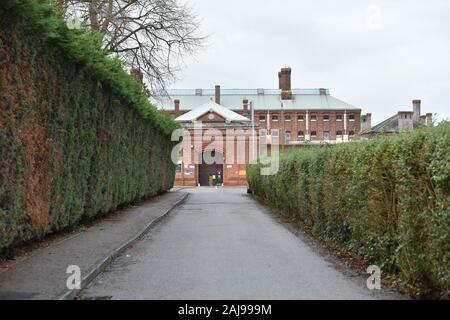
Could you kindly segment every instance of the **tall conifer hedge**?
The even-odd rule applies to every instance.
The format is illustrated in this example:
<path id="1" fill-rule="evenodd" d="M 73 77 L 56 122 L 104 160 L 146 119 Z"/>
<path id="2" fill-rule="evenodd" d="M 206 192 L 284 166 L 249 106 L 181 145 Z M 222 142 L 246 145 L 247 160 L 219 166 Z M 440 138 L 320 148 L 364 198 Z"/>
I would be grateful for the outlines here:
<path id="1" fill-rule="evenodd" d="M 101 47 L 99 37 L 84 30 L 71 30 L 48 0 L 2 0 L 0 11 L 0 249 L 4 249 L 17 242 L 31 239 L 76 225 L 82 218 L 89 218 L 115 209 L 120 206 L 163 192 L 172 186 L 175 168 L 170 159 L 170 155 L 173 144 L 170 140 L 170 134 L 177 126 L 169 117 L 164 115 L 150 104 L 140 85 L 123 70 L 119 61 L 111 58 Z"/>
<path id="2" fill-rule="evenodd" d="M 255 194 L 274 208 L 294 218 L 316 235 L 343 245 L 365 259 L 368 264 L 376 264 L 380 266 L 384 274 L 394 274 L 399 276 L 404 286 L 419 289 L 416 293 L 428 296 L 450 297 L 450 124 L 442 124 L 435 128 L 423 129 L 389 138 L 380 137 L 372 141 L 350 143 L 316 149 L 295 150 L 281 155 L 279 173 L 272 176 L 260 176 L 260 165 L 250 165 L 247 171 L 248 182 Z"/>

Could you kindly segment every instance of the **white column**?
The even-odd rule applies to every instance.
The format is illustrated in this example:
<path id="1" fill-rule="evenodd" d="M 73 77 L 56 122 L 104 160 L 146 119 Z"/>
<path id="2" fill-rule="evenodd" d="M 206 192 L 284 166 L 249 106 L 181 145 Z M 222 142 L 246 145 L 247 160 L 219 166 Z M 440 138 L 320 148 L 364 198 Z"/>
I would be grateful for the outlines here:
<path id="1" fill-rule="evenodd" d="M 305 126 L 306 130 L 304 138 L 305 136 L 305 141 L 309 141 L 311 140 L 309 132 L 309 112 L 310 111 L 306 110 L 306 116 L 305 120 L 306 122 Z"/>
<path id="2" fill-rule="evenodd" d="M 306 120 L 305 118 L 306 124 L 306 130 L 305 134 L 308 134 L 309 136 L 309 113 L 307 109 L 306 114 Z"/>
<path id="3" fill-rule="evenodd" d="M 348 134 L 347 133 L 347 114 L 345 109 L 344 114 L 344 135 Z"/>
<path id="4" fill-rule="evenodd" d="M 350 139 L 348 139 L 347 128 L 347 113 L 345 109 L 344 114 L 344 130 L 343 141 L 346 142 Z"/>

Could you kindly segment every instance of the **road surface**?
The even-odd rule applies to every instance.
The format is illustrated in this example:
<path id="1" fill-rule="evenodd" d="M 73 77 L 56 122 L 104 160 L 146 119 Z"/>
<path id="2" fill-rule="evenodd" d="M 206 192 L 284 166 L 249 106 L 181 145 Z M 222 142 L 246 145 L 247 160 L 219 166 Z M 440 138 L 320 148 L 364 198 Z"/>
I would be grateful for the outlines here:
<path id="1" fill-rule="evenodd" d="M 330 255 L 319 249 L 316 244 L 305 236 L 298 236 L 293 233 L 265 208 L 248 195 L 245 188 L 202 188 L 187 189 L 190 194 L 186 201 L 165 218 L 140 240 L 120 256 L 81 293 L 81 299 L 396 299 L 402 296 L 383 290 L 371 291 L 366 288 L 366 276 L 349 269 Z"/>

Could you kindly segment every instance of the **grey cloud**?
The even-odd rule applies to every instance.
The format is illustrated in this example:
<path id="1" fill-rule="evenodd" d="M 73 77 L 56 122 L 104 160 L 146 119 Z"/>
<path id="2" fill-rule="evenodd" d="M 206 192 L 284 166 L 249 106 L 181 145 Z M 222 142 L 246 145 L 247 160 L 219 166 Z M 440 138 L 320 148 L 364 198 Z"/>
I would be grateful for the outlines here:
<path id="1" fill-rule="evenodd" d="M 329 87 L 333 95 L 373 113 L 374 122 L 378 122 L 402 109 L 409 110 L 412 99 L 419 98 L 423 99 L 423 112 L 437 113 L 439 119 L 450 117 L 448 102 L 450 101 L 450 31 L 450 2 L 446 0 L 436 0 L 358 1 L 354 0 L 332 1 L 320 0 L 316 1 L 234 0 L 223 1 L 211 0 L 197 0 L 189 2 L 202 20 L 203 33 L 210 34 L 210 45 L 195 57 L 185 60 L 185 68 L 179 76 L 179 80 L 171 86 L 177 88 L 213 87 L 216 83 L 228 88 L 277 87 L 277 70 L 286 65 L 293 67 L 293 86 L 302 88 L 317 87 Z M 379 11 L 380 17 L 372 16 Z"/>

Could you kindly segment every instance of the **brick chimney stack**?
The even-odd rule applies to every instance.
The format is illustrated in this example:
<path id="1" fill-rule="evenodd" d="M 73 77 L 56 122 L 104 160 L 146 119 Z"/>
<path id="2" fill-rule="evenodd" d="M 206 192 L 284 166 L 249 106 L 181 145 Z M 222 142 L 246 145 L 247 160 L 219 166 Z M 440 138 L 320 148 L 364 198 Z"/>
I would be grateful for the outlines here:
<path id="1" fill-rule="evenodd" d="M 174 100 L 175 112 L 179 112 L 180 110 L 180 100 L 178 99 L 176 99 Z"/>
<path id="2" fill-rule="evenodd" d="M 291 82 L 291 68 L 287 67 L 280 69 L 282 70 L 278 73 L 279 81 L 279 89 L 281 89 L 282 100 L 288 100 L 292 99 Z"/>
<path id="3" fill-rule="evenodd" d="M 248 106 L 249 102 L 248 99 L 243 99 L 243 109 L 244 111 L 248 111 Z"/>
<path id="4" fill-rule="evenodd" d="M 371 113 L 367 113 L 367 114 L 361 116 L 361 132 L 366 132 L 370 131 L 372 127 L 371 124 Z"/>
<path id="5" fill-rule="evenodd" d="M 400 131 L 411 130 L 413 129 L 413 112 L 407 111 L 402 111 L 398 112 L 398 127 Z"/>
<path id="6" fill-rule="evenodd" d="M 417 123 L 421 122 L 420 121 L 421 109 L 421 100 L 414 100 L 412 101 L 413 105 L 413 121 Z"/>
<path id="7" fill-rule="evenodd" d="M 140 69 L 136 68 L 132 68 L 130 71 L 130 73 L 135 79 L 139 84 L 143 85 L 143 74 Z"/>
<path id="8" fill-rule="evenodd" d="M 433 114 L 431 113 L 426 113 L 426 124 L 427 126 L 431 126 L 433 125 L 433 121 L 432 123 L 433 120 L 432 117 L 433 119 Z"/>
<path id="9" fill-rule="evenodd" d="M 220 85 L 216 85 L 215 88 L 215 102 L 218 104 L 220 104 L 221 96 L 221 92 Z"/>

